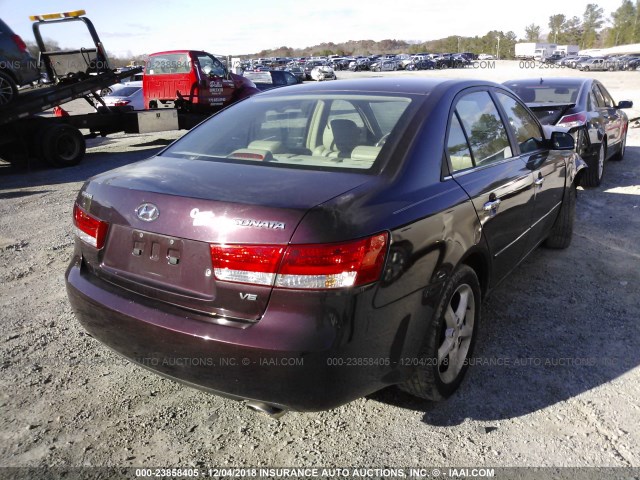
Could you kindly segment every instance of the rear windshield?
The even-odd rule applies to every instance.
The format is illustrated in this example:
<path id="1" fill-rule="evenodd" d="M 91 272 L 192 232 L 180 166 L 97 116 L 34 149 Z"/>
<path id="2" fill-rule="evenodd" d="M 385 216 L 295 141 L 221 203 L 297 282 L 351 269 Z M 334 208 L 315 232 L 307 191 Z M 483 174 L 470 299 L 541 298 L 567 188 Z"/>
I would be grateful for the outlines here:
<path id="1" fill-rule="evenodd" d="M 109 94 L 107 96 L 127 97 L 128 96 L 132 95 L 141 89 L 141 87 L 123 87 L 113 91 Z"/>
<path id="2" fill-rule="evenodd" d="M 191 70 L 191 61 L 187 53 L 181 54 L 166 54 L 150 57 L 147 63 L 145 73 L 151 75 L 171 74 L 182 73 L 189 73 Z"/>
<path id="3" fill-rule="evenodd" d="M 506 85 L 511 89 L 526 103 L 574 103 L 577 101 L 580 89 L 580 85 L 572 86 L 534 85 L 523 86 L 513 85 Z"/>
<path id="4" fill-rule="evenodd" d="M 273 82 L 271 72 L 266 72 L 244 72 L 244 76 L 255 83 L 259 83 L 272 84 Z"/>
<path id="5" fill-rule="evenodd" d="M 262 165 L 329 170 L 351 169 L 361 171 L 373 171 L 384 144 L 402 132 L 406 124 L 407 110 L 413 99 L 403 96 L 343 94 L 299 95 L 257 96 L 221 112 L 170 146 L 162 155 L 202 160 L 232 162 L 251 162 Z"/>

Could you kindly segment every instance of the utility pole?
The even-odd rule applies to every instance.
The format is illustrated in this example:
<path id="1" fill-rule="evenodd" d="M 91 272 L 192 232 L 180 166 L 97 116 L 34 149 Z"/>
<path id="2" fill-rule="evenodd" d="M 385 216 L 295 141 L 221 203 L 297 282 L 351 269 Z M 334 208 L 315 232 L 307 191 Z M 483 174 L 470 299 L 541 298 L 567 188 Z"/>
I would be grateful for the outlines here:
<path id="1" fill-rule="evenodd" d="M 496 58 L 498 61 L 500 58 L 500 36 L 498 35 L 497 39 L 497 43 Z"/>

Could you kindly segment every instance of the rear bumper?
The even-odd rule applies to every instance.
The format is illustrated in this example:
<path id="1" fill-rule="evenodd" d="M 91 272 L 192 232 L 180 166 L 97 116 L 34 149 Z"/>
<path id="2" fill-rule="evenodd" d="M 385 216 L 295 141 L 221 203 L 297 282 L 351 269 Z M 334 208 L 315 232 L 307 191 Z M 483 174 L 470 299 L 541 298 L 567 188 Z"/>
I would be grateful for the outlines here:
<path id="1" fill-rule="evenodd" d="M 79 257 L 74 257 L 66 273 L 68 297 L 80 322 L 91 335 L 121 355 L 159 374 L 209 392 L 232 398 L 261 401 L 286 409 L 301 411 L 314 411 L 330 409 L 405 379 L 410 372 L 402 366 L 402 358 L 415 355 L 420 346 L 424 322 L 411 322 L 412 314 L 400 310 L 411 304 L 418 309 L 423 308 L 420 292 L 382 309 L 372 309 L 373 287 L 354 294 L 307 293 L 299 295 L 298 305 L 275 290 L 261 322 L 241 328 L 210 323 L 181 315 L 104 283 L 86 272 Z"/>

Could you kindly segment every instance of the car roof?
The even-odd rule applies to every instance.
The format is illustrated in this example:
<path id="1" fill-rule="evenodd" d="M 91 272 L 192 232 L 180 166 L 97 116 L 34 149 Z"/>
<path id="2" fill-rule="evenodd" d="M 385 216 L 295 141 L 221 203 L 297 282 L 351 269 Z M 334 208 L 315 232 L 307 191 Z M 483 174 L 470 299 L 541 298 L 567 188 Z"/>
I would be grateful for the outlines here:
<path id="1" fill-rule="evenodd" d="M 593 81 L 591 78 L 567 77 L 557 77 L 545 78 L 535 77 L 537 78 L 515 79 L 503 82 L 503 85 L 510 86 L 545 86 L 562 87 L 579 86 L 581 87 Z"/>
<path id="2" fill-rule="evenodd" d="M 178 54 L 199 53 L 208 53 L 200 50 L 172 50 L 170 51 L 166 51 L 156 52 L 148 55 L 151 56 L 149 57 L 159 55 L 174 54 Z"/>
<path id="3" fill-rule="evenodd" d="M 307 83 L 295 86 L 295 93 L 330 92 L 350 92 L 365 93 L 370 92 L 396 94 L 400 93 L 411 94 L 427 94 L 437 87 L 446 85 L 452 88 L 461 89 L 476 86 L 484 86 L 503 87 L 496 83 L 483 80 L 469 80 L 463 79 L 437 78 L 365 78 L 361 79 L 342 80 L 335 82 Z M 290 95 L 291 90 L 276 89 L 268 95 Z"/>

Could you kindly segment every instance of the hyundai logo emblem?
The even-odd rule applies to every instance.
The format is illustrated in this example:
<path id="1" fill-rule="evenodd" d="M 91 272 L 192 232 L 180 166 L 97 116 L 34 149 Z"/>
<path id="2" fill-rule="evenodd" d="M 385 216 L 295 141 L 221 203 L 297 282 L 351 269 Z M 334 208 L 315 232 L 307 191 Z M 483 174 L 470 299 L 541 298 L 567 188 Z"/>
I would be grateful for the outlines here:
<path id="1" fill-rule="evenodd" d="M 136 210 L 137 217 L 141 220 L 146 222 L 150 222 L 156 220 L 160 214 L 158 207 L 153 204 L 149 203 L 144 203 L 139 206 Z"/>

